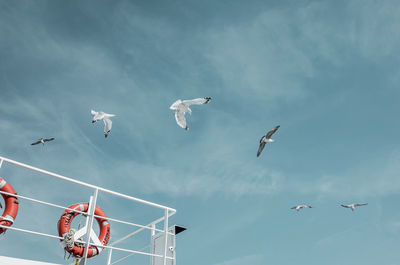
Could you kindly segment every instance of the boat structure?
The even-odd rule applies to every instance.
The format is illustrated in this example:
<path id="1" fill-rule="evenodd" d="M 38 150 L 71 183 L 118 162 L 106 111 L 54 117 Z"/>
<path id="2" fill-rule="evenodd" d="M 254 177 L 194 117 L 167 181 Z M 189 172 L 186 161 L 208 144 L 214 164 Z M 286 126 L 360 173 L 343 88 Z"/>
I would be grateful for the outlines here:
<path id="1" fill-rule="evenodd" d="M 177 213 L 175 209 L 71 178 L 0 156 L 0 193 L 4 201 L 0 212 L 4 211 L 0 217 L 0 265 L 70 265 L 103 264 L 107 265 L 120 264 L 176 265 L 176 235 L 187 229 L 177 225 L 171 225 L 171 217 Z"/>

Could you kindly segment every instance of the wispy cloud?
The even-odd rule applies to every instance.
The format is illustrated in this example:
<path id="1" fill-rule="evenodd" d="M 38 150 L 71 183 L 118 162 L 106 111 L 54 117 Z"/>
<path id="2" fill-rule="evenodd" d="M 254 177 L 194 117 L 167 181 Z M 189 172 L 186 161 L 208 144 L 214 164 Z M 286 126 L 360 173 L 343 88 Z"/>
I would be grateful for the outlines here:
<path id="1" fill-rule="evenodd" d="M 205 54 L 223 81 L 225 87 L 229 87 L 230 92 L 236 97 L 250 99 L 254 102 L 258 100 L 267 101 L 269 106 L 274 100 L 285 99 L 297 99 L 303 97 L 305 88 L 302 84 L 304 77 L 311 77 L 314 72 L 312 62 L 302 47 L 298 47 L 293 36 L 294 29 L 282 14 L 274 11 L 270 11 L 261 14 L 252 20 L 242 24 L 229 26 L 210 30 L 207 34 L 205 40 L 206 45 Z"/>
<path id="2" fill-rule="evenodd" d="M 400 182 L 398 176 L 400 161 L 400 157 L 397 151 L 389 154 L 383 159 L 370 163 L 367 168 L 362 164 L 349 171 L 345 171 L 341 174 L 329 175 L 325 175 L 312 180 L 291 181 L 291 183 L 287 183 L 286 187 L 288 190 L 297 192 L 301 194 L 314 194 L 321 198 L 331 198 L 333 197 L 345 199 L 360 199 L 379 196 L 387 196 L 393 194 L 397 194 L 400 190 Z"/>

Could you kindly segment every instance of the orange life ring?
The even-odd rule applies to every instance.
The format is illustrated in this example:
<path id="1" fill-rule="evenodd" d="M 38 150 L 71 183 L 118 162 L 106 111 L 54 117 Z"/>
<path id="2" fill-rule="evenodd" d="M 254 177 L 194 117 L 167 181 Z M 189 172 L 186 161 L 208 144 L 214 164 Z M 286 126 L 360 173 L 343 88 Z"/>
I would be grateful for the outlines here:
<path id="1" fill-rule="evenodd" d="M 104 212 L 100 208 L 96 206 L 94 214 L 98 216 L 104 217 L 105 218 L 95 217 L 100 228 L 100 233 L 98 237 L 99 240 L 103 246 L 106 246 L 110 238 L 110 225 Z M 63 213 L 58 223 L 58 232 L 60 237 L 64 237 L 65 234 L 69 232 L 71 223 L 75 216 L 79 215 L 80 213 L 66 209 Z M 85 249 L 86 248 L 75 243 L 72 249 L 64 248 L 65 250 L 75 257 L 83 257 Z M 83 212 L 87 212 L 89 207 L 88 203 L 79 203 L 68 207 L 70 209 L 77 210 Z M 90 245 L 88 252 L 87 257 L 90 258 L 99 254 L 99 250 L 96 246 Z"/>
<path id="2" fill-rule="evenodd" d="M 17 197 L 1 193 L 3 194 L 1 194 L 5 202 L 5 209 L 3 213 L 0 218 L 0 225 L 7 226 L 9 227 L 13 224 L 18 212 L 19 203 Z M 2 178 L 0 178 L 0 190 L 11 194 L 17 194 L 9 183 L 8 183 Z M 4 233 L 7 229 L 5 228 L 0 227 L 0 234 Z"/>

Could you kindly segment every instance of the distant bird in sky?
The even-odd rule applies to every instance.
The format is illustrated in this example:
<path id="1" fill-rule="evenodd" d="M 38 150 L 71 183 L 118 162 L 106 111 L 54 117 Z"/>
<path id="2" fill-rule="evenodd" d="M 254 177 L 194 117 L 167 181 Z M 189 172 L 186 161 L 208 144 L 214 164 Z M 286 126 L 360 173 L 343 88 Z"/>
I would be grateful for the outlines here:
<path id="1" fill-rule="evenodd" d="M 185 113 L 188 112 L 191 116 L 192 112 L 192 110 L 188 107 L 193 104 L 199 105 L 203 104 L 207 104 L 211 99 L 210 97 L 207 97 L 203 98 L 198 98 L 190 100 L 178 100 L 173 103 L 170 107 L 171 110 L 175 110 L 175 118 L 178 125 L 186 130 L 188 130 L 189 129 L 186 123 Z"/>
<path id="2" fill-rule="evenodd" d="M 355 209 L 355 207 L 364 206 L 368 205 L 368 203 L 362 203 L 364 204 L 355 203 L 357 204 L 342 205 L 341 206 L 345 208 L 350 208 L 353 212 Z"/>
<path id="3" fill-rule="evenodd" d="M 307 205 L 297 205 L 299 206 L 295 206 L 290 209 L 295 209 L 297 211 L 301 210 L 299 209 L 309 208 L 313 208 L 311 206 Z"/>
<path id="4" fill-rule="evenodd" d="M 264 148 L 266 144 L 267 143 L 271 143 L 275 141 L 272 139 L 271 138 L 274 133 L 279 129 L 280 125 L 279 125 L 277 126 L 271 130 L 264 136 L 263 136 L 260 140 L 259 148 L 257 153 L 257 157 L 259 157 Z"/>
<path id="5" fill-rule="evenodd" d="M 93 123 L 94 123 L 102 119 L 103 119 L 105 125 L 104 130 L 105 138 L 107 138 L 107 137 L 110 132 L 112 126 L 112 122 L 110 119 L 111 117 L 115 117 L 117 115 L 112 114 L 108 114 L 101 111 L 99 112 L 97 112 L 93 110 L 91 110 L 91 115 L 93 115 L 92 122 Z"/>
<path id="6" fill-rule="evenodd" d="M 39 140 L 31 144 L 32 145 L 36 145 L 42 143 L 44 145 L 45 142 L 53 141 L 55 138 L 47 138 L 43 139 L 45 138 L 40 138 Z"/>

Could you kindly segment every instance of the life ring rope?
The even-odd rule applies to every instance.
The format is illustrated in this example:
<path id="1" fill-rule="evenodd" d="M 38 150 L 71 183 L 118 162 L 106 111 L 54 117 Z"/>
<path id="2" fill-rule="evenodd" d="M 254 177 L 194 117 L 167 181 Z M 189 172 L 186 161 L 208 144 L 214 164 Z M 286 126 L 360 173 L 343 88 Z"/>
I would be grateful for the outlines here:
<path id="1" fill-rule="evenodd" d="M 5 202 L 4 211 L 2 215 L 0 217 L 0 225 L 4 226 L 0 228 L 0 234 L 4 233 L 4 232 L 8 229 L 3 227 L 5 226 L 10 227 L 14 222 L 16 218 L 18 212 L 19 204 L 18 198 L 14 195 L 18 195 L 17 194 L 10 184 L 6 182 L 3 178 L 0 177 L 0 189 L 1 193 L 0 193 L 3 198 Z"/>
<path id="2" fill-rule="evenodd" d="M 87 215 L 89 204 L 87 203 L 78 203 L 67 208 L 63 213 L 58 223 L 58 232 L 60 237 L 64 237 L 60 240 L 63 245 L 65 250 L 75 257 L 83 257 L 85 250 L 85 246 L 81 246 L 83 245 L 76 242 L 80 240 L 80 238 L 86 234 L 88 229 L 87 224 L 82 228 L 77 231 L 75 231 L 70 227 L 73 219 L 79 214 L 83 214 Z M 110 238 L 110 225 L 104 212 L 96 205 L 94 213 L 94 216 L 100 228 L 99 236 L 97 236 L 92 227 L 88 235 L 93 243 L 89 243 L 89 248 L 87 253 L 87 257 L 90 258 L 99 254 L 104 248 L 96 246 L 106 246 Z"/>

